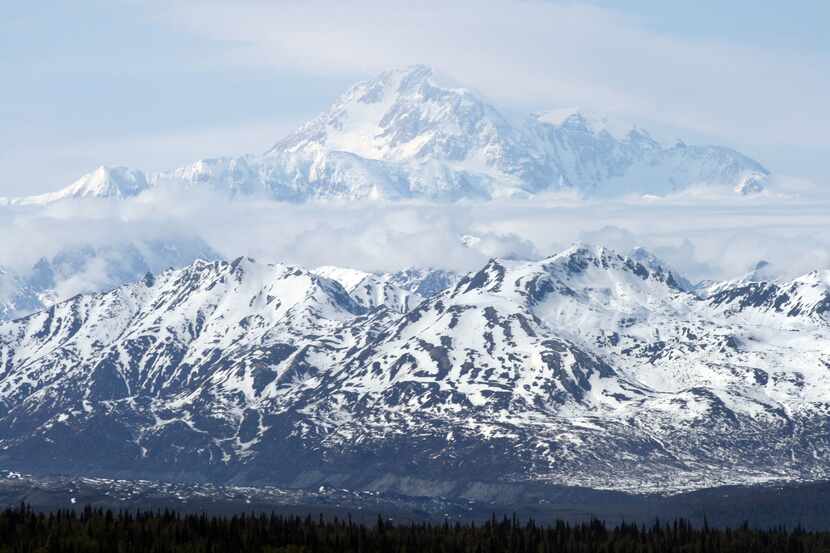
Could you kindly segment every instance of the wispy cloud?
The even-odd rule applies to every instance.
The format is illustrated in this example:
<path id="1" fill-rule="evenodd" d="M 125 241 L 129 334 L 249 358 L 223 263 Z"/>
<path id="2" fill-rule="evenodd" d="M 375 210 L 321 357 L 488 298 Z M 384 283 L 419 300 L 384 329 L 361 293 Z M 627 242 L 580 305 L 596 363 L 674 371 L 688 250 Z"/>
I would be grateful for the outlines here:
<path id="1" fill-rule="evenodd" d="M 300 68 L 318 72 L 373 73 L 391 66 L 413 63 L 429 63 L 464 82 L 502 100 L 520 103 L 578 105 L 630 115 L 648 121 L 695 130 L 735 143 L 812 145 L 824 142 L 830 109 L 825 97 L 830 87 L 830 73 L 816 69 L 830 66 L 830 59 L 817 55 L 735 44 L 714 40 L 693 40 L 660 34 L 643 26 L 636 18 L 586 4 L 499 0 L 484 3 L 465 0 L 454 2 L 423 1 L 405 4 L 375 0 L 336 3 L 319 0 L 307 2 L 209 1 L 167 3 L 160 19 L 179 28 L 233 44 L 225 53 L 238 63 Z"/>
<path id="2" fill-rule="evenodd" d="M 829 179 L 827 129 L 830 124 L 828 50 L 786 51 L 778 39 L 740 44 L 712 38 L 687 38 L 655 31 L 648 21 L 586 3 L 530 0 L 382 2 L 378 0 L 332 1 L 181 0 L 136 2 L 125 0 L 108 3 L 86 1 L 45 11 L 21 5 L 5 24 L 8 55 L 0 57 L 6 79 L 0 93 L 0 114 L 6 133 L 0 133 L 0 196 L 55 191 L 100 164 L 125 164 L 144 169 L 169 169 L 203 157 L 263 150 L 296 124 L 311 117 L 352 81 L 400 64 L 427 63 L 466 86 L 476 88 L 513 114 L 560 106 L 577 106 L 630 119 L 667 139 L 714 142 L 738 148 L 776 172 Z M 810 10 L 794 8 L 786 13 L 797 21 L 809 17 Z M 751 27 L 756 14 L 753 9 L 740 24 Z"/>

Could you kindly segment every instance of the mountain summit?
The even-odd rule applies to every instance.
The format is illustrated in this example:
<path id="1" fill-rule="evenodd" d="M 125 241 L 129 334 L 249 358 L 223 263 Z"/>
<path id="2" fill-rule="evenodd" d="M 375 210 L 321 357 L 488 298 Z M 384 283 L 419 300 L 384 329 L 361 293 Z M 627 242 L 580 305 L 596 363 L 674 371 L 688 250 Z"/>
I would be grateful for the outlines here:
<path id="1" fill-rule="evenodd" d="M 717 146 L 663 145 L 637 125 L 618 126 L 610 118 L 575 110 L 555 110 L 531 116 L 517 124 L 470 89 L 445 86 L 429 67 L 419 65 L 385 72 L 373 79 L 356 84 L 334 102 L 328 110 L 279 141 L 264 154 L 201 160 L 188 166 L 150 176 L 148 185 L 140 172 L 96 173 L 60 192 L 33 198 L 13 200 L 9 203 L 40 203 L 78 197 L 131 197 L 149 186 L 178 186 L 187 189 L 206 188 L 237 197 L 251 196 L 298 202 L 317 199 L 400 199 L 413 198 L 443 201 L 528 197 L 547 191 L 571 190 L 587 196 L 617 196 L 631 194 L 664 195 L 700 186 L 720 188 L 747 195 L 764 190 L 769 172 L 759 163 L 729 148 Z"/>

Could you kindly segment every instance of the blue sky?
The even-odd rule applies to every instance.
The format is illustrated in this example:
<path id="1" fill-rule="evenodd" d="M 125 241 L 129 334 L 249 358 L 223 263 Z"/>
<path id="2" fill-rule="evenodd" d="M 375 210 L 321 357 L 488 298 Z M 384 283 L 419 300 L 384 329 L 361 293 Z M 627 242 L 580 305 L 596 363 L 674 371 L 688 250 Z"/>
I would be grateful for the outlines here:
<path id="1" fill-rule="evenodd" d="M 765 0 L 735 0 L 725 1 L 703 0 L 692 2 L 669 2 L 657 0 L 593 0 L 593 5 L 621 11 L 641 17 L 644 25 L 656 31 L 672 35 L 725 40 L 776 48 L 811 51 L 830 52 L 830 37 L 825 30 L 830 17 L 830 3 L 822 0 L 800 0 L 787 3 Z"/>
<path id="2" fill-rule="evenodd" d="M 830 176 L 825 160 L 830 152 L 825 130 L 830 126 L 830 39 L 822 27 L 830 18 L 828 2 L 748 2 L 680 2 L 594 0 L 591 4 L 497 0 L 485 7 L 473 2 L 414 2 L 404 7 L 376 1 L 334 2 L 182 2 L 76 0 L 72 2 L 46 1 L 5 6 L 0 28 L 0 126 L 0 195 L 28 194 L 60 188 L 100 164 L 124 164 L 152 171 L 173 167 L 204 157 L 264 150 L 289 130 L 320 111 L 349 84 L 388 67 L 418 62 L 430 64 L 516 113 L 574 104 L 627 117 L 669 135 L 733 146 L 759 159 L 777 172 L 825 182 Z"/>

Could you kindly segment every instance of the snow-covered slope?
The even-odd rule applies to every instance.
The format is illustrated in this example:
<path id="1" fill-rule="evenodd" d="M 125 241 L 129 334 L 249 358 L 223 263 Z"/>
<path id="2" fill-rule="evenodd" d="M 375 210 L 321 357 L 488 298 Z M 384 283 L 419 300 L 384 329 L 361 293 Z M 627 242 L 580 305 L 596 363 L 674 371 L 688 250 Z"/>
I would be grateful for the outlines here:
<path id="1" fill-rule="evenodd" d="M 0 441 L 6 465 L 38 470 L 308 486 L 324 484 L 400 491 L 415 495 L 447 495 L 460 482 L 536 481 L 643 490 L 670 490 L 726 483 L 827 478 L 830 449 L 830 334 L 827 275 L 819 272 L 775 286 L 775 295 L 737 284 L 705 298 L 688 291 L 683 279 L 643 250 L 630 257 L 600 247 L 579 245 L 539 261 L 494 260 L 406 311 L 394 302 L 361 303 L 348 293 L 373 276 L 329 267 L 311 272 L 287 265 L 265 265 L 241 258 L 233 262 L 198 262 L 104 293 L 77 297 L 20 320 L 0 324 Z"/>
<path id="2" fill-rule="evenodd" d="M 727 285 L 717 294 L 703 298 L 686 291 L 671 272 L 657 268 L 631 264 L 631 260 L 603 248 L 577 247 L 545 260 L 547 286 L 563 292 L 551 294 L 534 309 L 537 315 L 585 347 L 594 349 L 650 388 L 666 391 L 703 386 L 711 389 L 736 412 L 746 409 L 747 416 L 759 409 L 785 404 L 788 414 L 811 409 L 804 386 L 804 375 L 813 372 L 807 380 L 818 387 L 809 394 L 812 401 L 818 400 L 830 381 L 823 368 L 830 350 L 827 321 L 821 318 L 828 304 L 827 284 L 818 284 L 817 272 L 784 284 L 763 283 Z M 764 300 L 756 293 L 758 289 L 784 291 L 775 297 L 788 299 L 786 306 L 767 295 Z M 746 387 L 757 380 L 766 384 L 770 377 L 776 380 L 776 386 Z"/>
<path id="3" fill-rule="evenodd" d="M 541 192 L 566 189 L 593 196 L 618 196 L 628 194 L 669 194 L 697 186 L 713 187 L 750 195 L 765 189 L 768 172 L 761 164 L 733 150 L 718 146 L 662 145 L 636 125 L 617 125 L 605 117 L 574 110 L 557 110 L 534 115 L 518 123 L 511 120 L 471 90 L 443 85 L 430 68 L 421 65 L 388 71 L 350 88 L 325 112 L 282 139 L 262 155 L 208 159 L 149 177 L 152 186 L 215 190 L 232 197 L 270 198 L 285 201 L 417 198 L 444 201 L 532 196 Z M 149 186 L 140 172 L 102 168 L 61 192 L 36 197 L 5 200 L 9 203 L 38 204 L 74 197 L 131 197 Z"/>
<path id="4" fill-rule="evenodd" d="M 22 400 L 33 410 L 52 407 L 39 404 L 45 395 L 58 404 L 65 401 L 81 409 L 86 401 L 166 394 L 177 395 L 196 388 L 205 381 L 222 377 L 213 370 L 230 358 L 237 366 L 258 358 L 261 344 L 281 344 L 277 349 L 287 354 L 301 349 L 296 345 L 330 331 L 338 322 L 363 312 L 339 285 L 292 266 L 263 266 L 241 257 L 232 263 L 198 261 L 183 270 L 170 270 L 156 276 L 150 274 L 137 283 L 99 294 L 78 297 L 2 327 L 4 374 L 15 368 L 0 392 L 6 402 Z M 237 391 L 254 393 L 259 383 L 252 380 L 234 378 Z M 63 388 L 81 386 L 73 391 Z M 35 397 L 28 392 L 39 390 Z"/>

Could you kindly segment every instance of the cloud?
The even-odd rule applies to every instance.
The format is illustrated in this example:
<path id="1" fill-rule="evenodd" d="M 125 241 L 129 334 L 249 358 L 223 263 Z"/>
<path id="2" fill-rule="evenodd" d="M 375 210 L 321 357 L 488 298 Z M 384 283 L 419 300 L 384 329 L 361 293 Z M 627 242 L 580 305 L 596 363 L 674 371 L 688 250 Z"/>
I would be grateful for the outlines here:
<path id="1" fill-rule="evenodd" d="M 56 282 L 56 286 L 54 291 L 55 297 L 61 300 L 68 298 L 80 293 L 89 293 L 98 291 L 111 287 L 112 279 L 106 270 L 108 269 L 106 260 L 102 258 L 92 258 L 85 263 L 80 272 L 65 279 L 60 279 Z"/>
<path id="2" fill-rule="evenodd" d="M 160 197 L 143 207 L 157 217 L 168 218 L 181 227 L 191 229 L 228 258 L 243 254 L 266 260 L 283 260 L 307 266 L 338 265 L 383 272 L 411 266 L 434 266 L 460 271 L 476 270 L 490 257 L 538 258 L 558 252 L 573 243 L 586 240 L 626 251 L 636 246 L 646 247 L 686 274 L 691 280 L 709 278 L 736 278 L 761 259 L 771 262 L 781 276 L 794 277 L 818 268 L 830 267 L 830 199 L 769 196 L 753 198 L 675 198 L 660 202 L 629 199 L 625 201 L 532 200 L 454 204 L 357 202 L 353 203 L 293 204 L 236 202 L 228 204 L 206 194 L 198 201 Z M 471 249 L 461 242 L 466 234 L 480 239 Z M 157 209 L 158 204 L 178 206 L 171 212 Z"/>
<path id="3" fill-rule="evenodd" d="M 535 246 L 532 242 L 513 233 L 500 234 L 487 232 L 482 234 L 475 235 L 465 235 L 460 238 L 465 246 L 490 258 L 533 260 L 541 257 Z"/>
<path id="4" fill-rule="evenodd" d="M 245 254 L 265 262 L 287 262 L 305 266 L 336 265 L 372 271 L 390 271 L 412 266 L 440 267 L 464 272 L 480 268 L 489 257 L 537 258 L 556 253 L 575 242 L 601 243 L 624 253 L 637 245 L 649 249 L 692 280 L 733 278 L 743 274 L 760 259 L 768 260 L 779 276 L 794 277 L 816 269 L 830 267 L 830 204 L 829 200 L 768 197 L 703 200 L 676 199 L 664 202 L 525 201 L 453 204 L 355 202 L 351 203 L 284 204 L 273 202 L 227 201 L 207 193 L 164 191 L 158 190 L 127 202 L 77 202 L 53 206 L 44 210 L 0 209 L 0 265 L 24 271 L 42 256 L 49 256 L 69 247 L 199 237 L 228 260 Z M 461 239 L 467 234 L 479 240 L 470 248 Z"/>
<path id="5" fill-rule="evenodd" d="M 300 69 L 320 73 L 371 74 L 392 66 L 426 62 L 466 83 L 500 99 L 525 105 L 574 105 L 633 116 L 643 124 L 650 121 L 718 136 L 731 143 L 812 145 L 824 143 L 830 109 L 825 97 L 830 87 L 830 74 L 815 69 L 830 66 L 827 56 L 748 46 L 709 39 L 691 40 L 651 31 L 638 19 L 587 4 L 500 0 L 484 3 L 465 0 L 454 2 L 424 1 L 403 3 L 362 0 L 336 3 L 321 0 L 280 2 L 202 0 L 195 2 L 187 0 L 164 4 L 157 19 L 182 30 L 226 42 L 225 61 Z"/>

